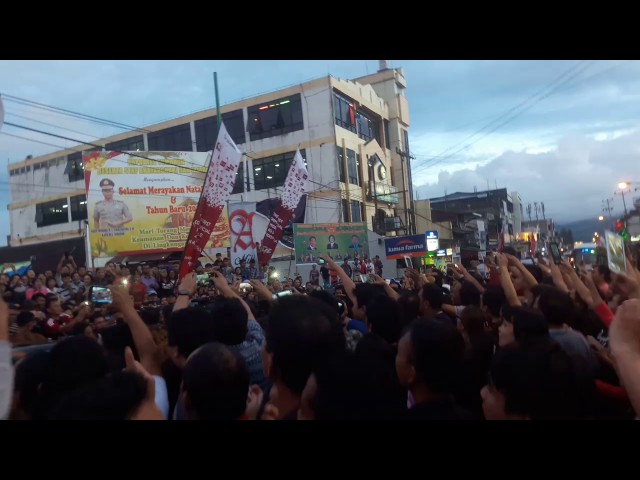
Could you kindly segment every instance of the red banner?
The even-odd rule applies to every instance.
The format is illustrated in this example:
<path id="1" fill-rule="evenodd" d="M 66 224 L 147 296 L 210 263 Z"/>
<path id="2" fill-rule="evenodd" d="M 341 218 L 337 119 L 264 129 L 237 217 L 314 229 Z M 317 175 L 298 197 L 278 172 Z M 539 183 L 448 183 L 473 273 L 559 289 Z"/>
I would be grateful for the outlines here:
<path id="1" fill-rule="evenodd" d="M 179 280 L 196 267 L 216 223 L 235 185 L 236 175 L 242 155 L 234 142 L 227 132 L 226 128 L 221 124 L 215 148 L 212 155 L 203 188 L 186 245 L 179 272 Z"/>
<path id="2" fill-rule="evenodd" d="M 307 187 L 308 181 L 308 173 L 305 164 L 298 149 L 295 155 L 284 184 L 283 194 L 280 202 L 272 216 L 264 237 L 260 245 L 258 256 L 258 261 L 260 265 L 264 265 L 268 264 L 274 252 L 278 242 L 282 237 L 284 229 L 288 224 L 294 213 Z"/>

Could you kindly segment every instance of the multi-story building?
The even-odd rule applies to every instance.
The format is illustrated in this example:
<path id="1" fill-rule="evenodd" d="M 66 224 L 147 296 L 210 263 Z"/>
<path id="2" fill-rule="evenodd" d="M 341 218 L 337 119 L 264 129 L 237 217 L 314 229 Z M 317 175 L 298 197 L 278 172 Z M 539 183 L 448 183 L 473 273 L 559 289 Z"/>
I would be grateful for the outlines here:
<path id="1" fill-rule="evenodd" d="M 513 233 L 516 237 L 522 230 L 522 224 L 524 216 L 524 212 L 522 199 L 519 193 L 513 190 L 510 195 L 513 203 Z"/>
<path id="2" fill-rule="evenodd" d="M 506 188 L 492 190 L 466 193 L 467 192 L 457 192 L 440 197 L 430 199 L 431 215 L 433 222 L 451 222 L 452 228 L 452 244 L 460 248 L 462 258 L 471 258 L 481 252 L 498 246 L 499 235 L 504 223 L 505 244 L 510 244 L 513 235 L 514 203 Z"/>
<path id="3" fill-rule="evenodd" d="M 411 212 L 411 190 L 408 135 L 409 113 L 405 92 L 407 84 L 402 69 L 389 69 L 383 61 L 379 72 L 352 80 L 343 80 L 329 76 L 222 106 L 222 118 L 228 131 L 244 154 L 231 201 L 257 201 L 279 197 L 290 164 L 298 147 L 305 158 L 311 182 L 306 211 L 305 223 L 367 222 L 370 230 L 382 235 L 415 228 Z M 11 246 L 33 245 L 40 249 L 48 242 L 83 237 L 83 222 L 87 217 L 82 153 L 96 148 L 80 146 L 9 164 Z M 216 109 L 211 109 L 91 142 L 108 151 L 210 151 L 217 137 Z"/>

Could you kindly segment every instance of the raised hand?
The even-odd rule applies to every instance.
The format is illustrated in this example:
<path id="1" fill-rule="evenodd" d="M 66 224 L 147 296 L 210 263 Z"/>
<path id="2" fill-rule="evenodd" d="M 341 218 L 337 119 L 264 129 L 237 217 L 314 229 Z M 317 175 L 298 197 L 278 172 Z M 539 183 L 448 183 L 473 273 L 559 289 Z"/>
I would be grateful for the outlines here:
<path id="1" fill-rule="evenodd" d="M 184 290 L 189 292 L 192 297 L 197 291 L 197 276 L 195 272 L 190 272 L 182 279 L 178 287 L 179 290 Z"/>
<path id="2" fill-rule="evenodd" d="M 609 331 L 609 340 L 612 351 L 615 355 L 624 351 L 630 351 L 636 354 L 640 354 L 640 299 L 634 299 L 626 301 L 618 307 L 615 317 Z"/>
<path id="3" fill-rule="evenodd" d="M 262 389 L 257 385 L 252 385 L 249 390 L 247 398 L 247 404 L 245 414 L 249 420 L 256 420 L 259 412 L 260 407 L 262 403 L 264 395 Z"/>
<path id="4" fill-rule="evenodd" d="M 226 277 L 218 272 L 212 272 L 211 277 L 215 287 L 217 289 L 225 296 L 229 293 L 233 293 L 233 291 L 229 285 Z"/>
<path id="5" fill-rule="evenodd" d="M 129 310 L 134 309 L 134 303 L 132 298 L 129 294 L 128 289 L 124 286 L 120 284 L 114 284 L 109 287 L 112 295 L 112 305 L 115 310 L 122 312 Z"/>
<path id="6" fill-rule="evenodd" d="M 498 260 L 498 265 L 501 269 L 508 268 L 509 264 L 509 259 L 504 254 L 498 253 L 497 252 L 496 257 Z"/>
<path id="7" fill-rule="evenodd" d="M 264 300 L 271 301 L 272 299 L 272 293 L 265 284 L 258 280 L 250 280 L 249 282 L 253 287 L 256 294 L 257 295 Z"/>

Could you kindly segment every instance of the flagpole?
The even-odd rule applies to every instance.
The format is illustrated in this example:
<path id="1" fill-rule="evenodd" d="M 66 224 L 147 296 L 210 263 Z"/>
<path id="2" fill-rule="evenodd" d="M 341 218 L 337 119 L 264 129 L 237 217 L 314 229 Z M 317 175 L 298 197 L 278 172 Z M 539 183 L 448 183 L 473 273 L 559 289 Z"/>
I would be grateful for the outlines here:
<path id="1" fill-rule="evenodd" d="M 222 122 L 219 99 L 219 94 L 217 76 L 217 72 L 214 72 L 214 80 L 215 98 L 216 102 L 217 122 L 218 127 L 219 129 Z"/>
<path id="2" fill-rule="evenodd" d="M 218 134 L 222 123 L 222 119 L 220 110 L 219 99 L 218 85 L 217 78 L 217 72 L 214 72 L 214 85 L 216 104 Z M 213 160 L 213 149 L 208 159 L 207 170 L 203 180 L 202 189 L 198 203 L 199 204 L 203 193 L 205 188 L 205 185 L 211 165 L 211 161 Z M 187 239 L 183 252 L 179 266 L 179 272 L 182 265 L 187 248 L 187 244 L 188 240 L 191 236 L 193 229 L 193 223 L 192 221 Z M 210 256 L 206 253 L 203 247 L 203 253 L 211 260 Z"/>

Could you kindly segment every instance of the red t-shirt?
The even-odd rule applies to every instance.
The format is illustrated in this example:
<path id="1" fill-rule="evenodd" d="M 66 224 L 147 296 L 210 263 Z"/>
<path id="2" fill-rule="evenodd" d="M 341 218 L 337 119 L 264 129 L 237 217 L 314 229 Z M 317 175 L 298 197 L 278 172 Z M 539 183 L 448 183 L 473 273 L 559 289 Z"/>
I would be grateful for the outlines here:
<path id="1" fill-rule="evenodd" d="M 134 297 L 134 303 L 137 305 L 144 303 L 147 292 L 146 286 L 141 283 L 137 283 L 130 286 L 130 294 Z"/>
<path id="2" fill-rule="evenodd" d="M 47 321 L 45 325 L 45 330 L 48 336 L 52 338 L 59 336 L 61 327 L 72 322 L 73 318 L 67 314 L 61 314 L 57 320 L 50 318 Z"/>

